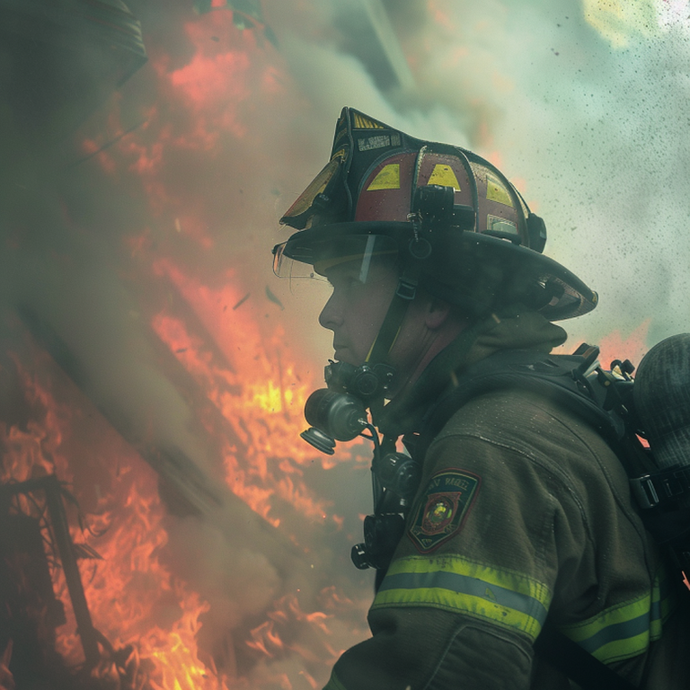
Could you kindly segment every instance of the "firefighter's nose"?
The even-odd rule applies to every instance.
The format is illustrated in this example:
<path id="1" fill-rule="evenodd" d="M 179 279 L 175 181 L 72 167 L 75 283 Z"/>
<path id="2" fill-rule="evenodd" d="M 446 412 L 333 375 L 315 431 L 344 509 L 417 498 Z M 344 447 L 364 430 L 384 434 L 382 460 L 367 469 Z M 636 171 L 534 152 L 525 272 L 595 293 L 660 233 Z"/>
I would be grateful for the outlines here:
<path id="1" fill-rule="evenodd" d="M 321 312 L 318 321 L 321 326 L 326 329 L 333 330 L 341 324 L 342 324 L 342 312 L 339 308 L 333 294 L 326 303 Z"/>

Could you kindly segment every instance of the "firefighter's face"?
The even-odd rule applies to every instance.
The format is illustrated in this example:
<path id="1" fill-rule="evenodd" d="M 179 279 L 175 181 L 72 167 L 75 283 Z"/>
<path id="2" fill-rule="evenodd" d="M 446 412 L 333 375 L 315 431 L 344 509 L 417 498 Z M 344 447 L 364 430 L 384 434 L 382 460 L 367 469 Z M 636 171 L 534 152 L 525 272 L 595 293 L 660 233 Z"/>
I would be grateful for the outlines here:
<path id="1" fill-rule="evenodd" d="M 318 318 L 322 327 L 333 331 L 334 359 L 357 366 L 364 363 L 381 326 L 398 285 L 398 272 L 390 262 L 372 260 L 363 281 L 360 262 L 349 262 L 336 265 L 326 271 L 326 275 L 333 288 L 332 294 Z M 418 295 L 409 306 L 390 356 L 390 362 L 402 376 L 409 375 L 415 371 L 436 338 L 438 326 L 444 321 L 446 310 L 440 311 L 431 299 Z"/>
<path id="2" fill-rule="evenodd" d="M 375 261 L 369 266 L 366 276 L 362 276 L 361 262 L 353 261 L 336 265 L 326 271 L 326 276 L 332 287 L 332 293 L 319 317 L 319 322 L 322 327 L 333 331 L 334 359 L 357 366 L 364 362 L 384 319 L 387 310 L 397 286 L 397 275 L 393 267 Z"/>

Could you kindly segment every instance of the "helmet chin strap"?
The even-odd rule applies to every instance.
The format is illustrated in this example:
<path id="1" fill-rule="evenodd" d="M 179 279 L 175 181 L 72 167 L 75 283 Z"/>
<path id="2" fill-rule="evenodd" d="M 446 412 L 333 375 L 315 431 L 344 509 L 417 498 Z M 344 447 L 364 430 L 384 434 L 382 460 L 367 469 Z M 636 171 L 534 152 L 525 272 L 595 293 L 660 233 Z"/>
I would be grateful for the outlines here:
<path id="1" fill-rule="evenodd" d="M 396 341 L 409 306 L 416 296 L 421 268 L 421 263 L 430 257 L 432 248 L 428 240 L 422 236 L 422 220 L 420 215 L 416 213 L 407 217 L 411 222 L 412 235 L 407 246 L 407 255 L 398 282 L 396 290 L 378 333 L 364 363 L 374 365 L 382 363 L 390 366 L 390 353 Z"/>
<path id="2" fill-rule="evenodd" d="M 401 329 L 408 307 L 417 294 L 417 277 L 407 268 L 400 277 L 397 287 L 382 324 L 366 358 L 365 363 L 374 365 L 379 363 L 390 364 L 389 357 Z"/>
<path id="3" fill-rule="evenodd" d="M 400 332 L 408 307 L 417 294 L 418 282 L 417 278 L 419 271 L 417 267 L 408 265 L 403 271 L 399 278 L 397 287 L 380 328 L 364 363 L 374 368 L 380 364 L 386 365 L 392 376 L 395 376 L 395 369 L 390 362 L 390 353 L 394 346 Z M 368 405 L 375 423 L 384 408 L 385 391 L 382 396 L 373 399 Z"/>

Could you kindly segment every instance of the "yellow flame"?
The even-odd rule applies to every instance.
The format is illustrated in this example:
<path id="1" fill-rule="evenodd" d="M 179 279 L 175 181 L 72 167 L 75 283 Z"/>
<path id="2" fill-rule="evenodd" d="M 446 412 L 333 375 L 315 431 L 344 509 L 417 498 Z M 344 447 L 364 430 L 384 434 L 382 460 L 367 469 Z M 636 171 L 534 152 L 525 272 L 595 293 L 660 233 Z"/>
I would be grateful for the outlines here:
<path id="1" fill-rule="evenodd" d="M 263 410 L 270 413 L 283 412 L 283 393 L 280 387 L 276 385 L 270 380 L 264 384 L 259 386 L 254 392 L 253 403 Z"/>

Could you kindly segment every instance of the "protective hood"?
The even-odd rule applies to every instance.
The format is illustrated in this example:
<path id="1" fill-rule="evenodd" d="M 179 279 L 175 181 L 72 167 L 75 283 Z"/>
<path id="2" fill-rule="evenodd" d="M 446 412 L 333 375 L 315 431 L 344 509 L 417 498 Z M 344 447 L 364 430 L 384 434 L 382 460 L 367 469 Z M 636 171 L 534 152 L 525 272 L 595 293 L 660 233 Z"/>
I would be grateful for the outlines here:
<path id="1" fill-rule="evenodd" d="M 550 322 L 542 315 L 529 309 L 517 305 L 505 311 L 499 316 L 495 314 L 463 331 L 454 342 L 436 356 L 418 379 L 403 387 L 382 410 L 375 424 L 387 435 L 395 437 L 418 430 L 425 413 L 444 391 L 452 387 L 459 376 L 472 365 L 499 351 L 516 349 L 547 353 L 565 342 L 567 334 L 563 328 Z"/>

